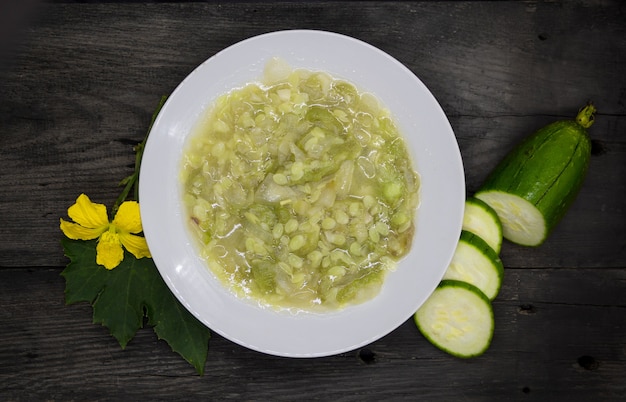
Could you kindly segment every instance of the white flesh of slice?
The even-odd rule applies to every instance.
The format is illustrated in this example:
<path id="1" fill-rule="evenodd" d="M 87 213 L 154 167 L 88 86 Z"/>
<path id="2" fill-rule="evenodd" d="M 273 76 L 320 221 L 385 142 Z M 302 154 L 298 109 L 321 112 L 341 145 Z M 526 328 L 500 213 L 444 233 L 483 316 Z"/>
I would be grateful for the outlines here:
<path id="1" fill-rule="evenodd" d="M 476 194 L 476 197 L 484 201 L 495 210 L 502 224 L 503 237 L 515 243 L 526 246 L 535 246 L 540 244 L 546 236 L 546 225 L 544 217 L 538 209 L 530 202 L 518 196 L 508 193 L 500 191 L 487 191 Z"/>

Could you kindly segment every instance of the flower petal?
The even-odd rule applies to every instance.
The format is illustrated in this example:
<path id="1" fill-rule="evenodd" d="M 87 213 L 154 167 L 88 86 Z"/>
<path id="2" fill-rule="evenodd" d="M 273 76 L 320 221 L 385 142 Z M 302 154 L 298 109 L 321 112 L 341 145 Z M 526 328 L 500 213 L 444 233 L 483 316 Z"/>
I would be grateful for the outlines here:
<path id="1" fill-rule="evenodd" d="M 127 233 L 120 233 L 120 238 L 121 242 L 126 249 L 130 252 L 138 259 L 145 257 L 151 258 L 151 254 L 148 248 L 147 243 L 144 237 L 139 236 Z"/>
<path id="2" fill-rule="evenodd" d="M 119 235 L 110 231 L 106 231 L 101 236 L 96 248 L 97 255 L 96 256 L 96 263 L 103 266 L 107 269 L 112 269 L 118 266 L 123 259 L 124 255 L 120 240 Z"/>
<path id="3" fill-rule="evenodd" d="M 143 231 L 141 221 L 139 204 L 135 201 L 125 201 L 120 206 L 113 221 L 113 224 L 124 231 L 132 233 L 139 233 Z"/>
<path id="4" fill-rule="evenodd" d="M 108 217 L 105 205 L 101 204 L 93 203 L 90 200 L 85 194 L 81 194 L 77 199 L 75 204 L 74 204 L 68 208 L 68 215 L 73 221 L 86 228 L 101 228 L 109 225 Z"/>
<path id="5" fill-rule="evenodd" d="M 100 236 L 108 227 L 94 228 L 87 228 L 75 223 L 66 221 L 60 218 L 60 228 L 65 235 L 66 236 L 71 239 L 78 240 L 89 240 L 94 239 Z"/>

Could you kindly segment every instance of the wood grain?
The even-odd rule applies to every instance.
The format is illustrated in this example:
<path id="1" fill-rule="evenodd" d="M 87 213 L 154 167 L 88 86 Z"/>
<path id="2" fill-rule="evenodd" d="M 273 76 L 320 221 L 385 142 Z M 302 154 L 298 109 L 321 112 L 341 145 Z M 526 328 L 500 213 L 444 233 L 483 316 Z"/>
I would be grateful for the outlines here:
<path id="1" fill-rule="evenodd" d="M 431 400 L 626 400 L 626 222 L 624 198 L 626 191 L 626 3 L 608 0 L 582 1 L 366 2 L 121 2 L 73 1 L 41 3 L 3 52 L 0 69 L 0 400 L 173 400 L 182 399 L 271 400 L 317 399 L 324 400 L 414 399 Z M 257 34 L 293 28 L 328 30 L 356 37 L 382 49 L 410 68 L 430 89 L 450 119 L 464 162 L 468 194 L 472 194 L 499 160 L 522 138 L 555 119 L 572 118 L 582 104 L 592 99 L 600 111 L 590 132 L 594 145 L 589 174 L 574 205 L 545 244 L 534 250 L 505 243 L 501 254 L 506 270 L 503 288 L 495 303 L 496 331 L 491 349 L 478 359 L 458 360 L 438 351 L 423 339 L 410 320 L 388 335 L 362 349 L 323 359 L 283 359 L 252 352 L 216 335 L 212 339 L 204 378 L 145 327 L 123 351 L 102 326 L 92 324 L 89 305 L 64 305 L 61 269 L 67 262 L 60 245 L 59 219 L 82 191 L 95 201 L 111 205 L 120 191 L 116 183 L 133 171 L 133 145 L 143 139 L 152 113 L 162 95 L 168 95 L 196 66 L 225 47 Z"/>
<path id="2" fill-rule="evenodd" d="M 0 214 L 4 223 L 0 239 L 0 266 L 64 265 L 65 260 L 59 251 L 57 221 L 80 192 L 86 192 L 96 201 L 111 205 L 119 191 L 115 184 L 132 171 L 132 144 L 144 138 L 151 112 L 162 94 L 169 94 L 183 78 L 205 59 L 236 41 L 271 30 L 298 28 L 328 29 L 355 36 L 380 47 L 407 65 L 427 84 L 449 116 L 458 139 L 466 169 L 468 192 L 475 190 L 498 160 L 520 139 L 553 119 L 571 117 L 587 99 L 595 99 L 600 112 L 592 134 L 604 152 L 595 156 L 581 199 L 574 207 L 548 246 L 538 251 L 536 262 L 516 253 L 504 254 L 511 265 L 552 266 L 584 260 L 584 266 L 615 266 L 626 257 L 624 214 L 621 197 L 625 192 L 624 115 L 626 92 L 622 70 L 626 45 L 624 27 L 610 3 L 587 7 L 576 2 L 567 6 L 547 3 L 347 3 L 345 7 L 323 3 L 308 5 L 286 3 L 264 4 L 47 4 L 0 76 L 0 123 L 3 130 L 0 153 L 5 172 L 0 178 Z M 584 247 L 588 239 L 604 238 L 592 247 Z M 39 237 L 38 248 L 31 248 L 31 236 Z M 597 202 L 599 187 L 605 187 L 601 202 Z M 554 245 L 558 253 L 547 251 Z"/>
<path id="3" fill-rule="evenodd" d="M 63 299 L 64 284 L 58 269 L 6 269 L 0 271 L 1 341 L 0 395 L 5 399 L 117 399 L 121 398 L 182 399 L 195 395 L 207 398 L 263 400 L 267 399 L 292 400 L 302 394 L 312 399 L 412 398 L 419 394 L 424 398 L 517 399 L 527 394 L 535 400 L 576 400 L 587 397 L 618 398 L 626 391 L 622 376 L 626 363 L 624 340 L 626 336 L 626 303 L 622 295 L 626 274 L 623 269 L 604 270 L 590 269 L 510 269 L 506 271 L 503 288 L 494 305 L 496 325 L 493 343 L 486 355 L 470 360 L 459 360 L 436 350 L 419 333 L 410 319 L 392 333 L 364 348 L 332 357 L 311 359 L 289 359 L 270 356 L 247 350 L 215 334 L 211 340 L 205 376 L 201 377 L 147 327 L 140 330 L 124 351 L 102 326 L 91 324 L 91 308 L 84 303 L 65 307 Z"/>

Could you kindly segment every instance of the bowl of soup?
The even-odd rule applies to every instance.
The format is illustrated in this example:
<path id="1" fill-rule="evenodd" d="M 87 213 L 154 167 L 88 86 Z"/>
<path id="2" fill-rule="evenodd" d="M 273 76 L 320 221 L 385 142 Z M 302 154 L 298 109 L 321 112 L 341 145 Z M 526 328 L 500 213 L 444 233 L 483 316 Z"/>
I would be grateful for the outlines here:
<path id="1" fill-rule="evenodd" d="M 380 49 L 352 37 L 324 31 L 295 30 L 274 32 L 246 39 L 210 57 L 185 78 L 168 99 L 151 129 L 142 160 L 139 195 L 144 232 L 157 268 L 175 297 L 196 317 L 211 330 L 236 343 L 260 352 L 287 357 L 319 357 L 350 351 L 379 339 L 409 319 L 439 283 L 456 247 L 461 228 L 465 190 L 463 166 L 455 137 L 445 114 L 432 94 L 413 72 Z"/>

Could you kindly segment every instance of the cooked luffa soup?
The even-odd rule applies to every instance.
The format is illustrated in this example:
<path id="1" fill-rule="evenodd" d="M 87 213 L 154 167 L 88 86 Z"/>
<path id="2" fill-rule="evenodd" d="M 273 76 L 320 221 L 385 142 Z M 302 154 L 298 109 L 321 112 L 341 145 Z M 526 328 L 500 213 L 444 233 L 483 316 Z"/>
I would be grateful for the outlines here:
<path id="1" fill-rule="evenodd" d="M 369 299 L 379 292 L 385 276 L 409 250 L 414 230 L 414 215 L 418 201 L 418 175 L 413 169 L 407 148 L 390 115 L 371 94 L 359 92 L 355 86 L 323 72 L 289 69 L 278 61 L 266 71 L 264 82 L 250 84 L 221 96 L 208 111 L 189 140 L 183 159 L 182 176 L 184 199 L 191 228 L 199 240 L 202 255 L 215 275 L 240 296 L 255 299 L 263 305 L 307 310 L 334 309 Z"/>

